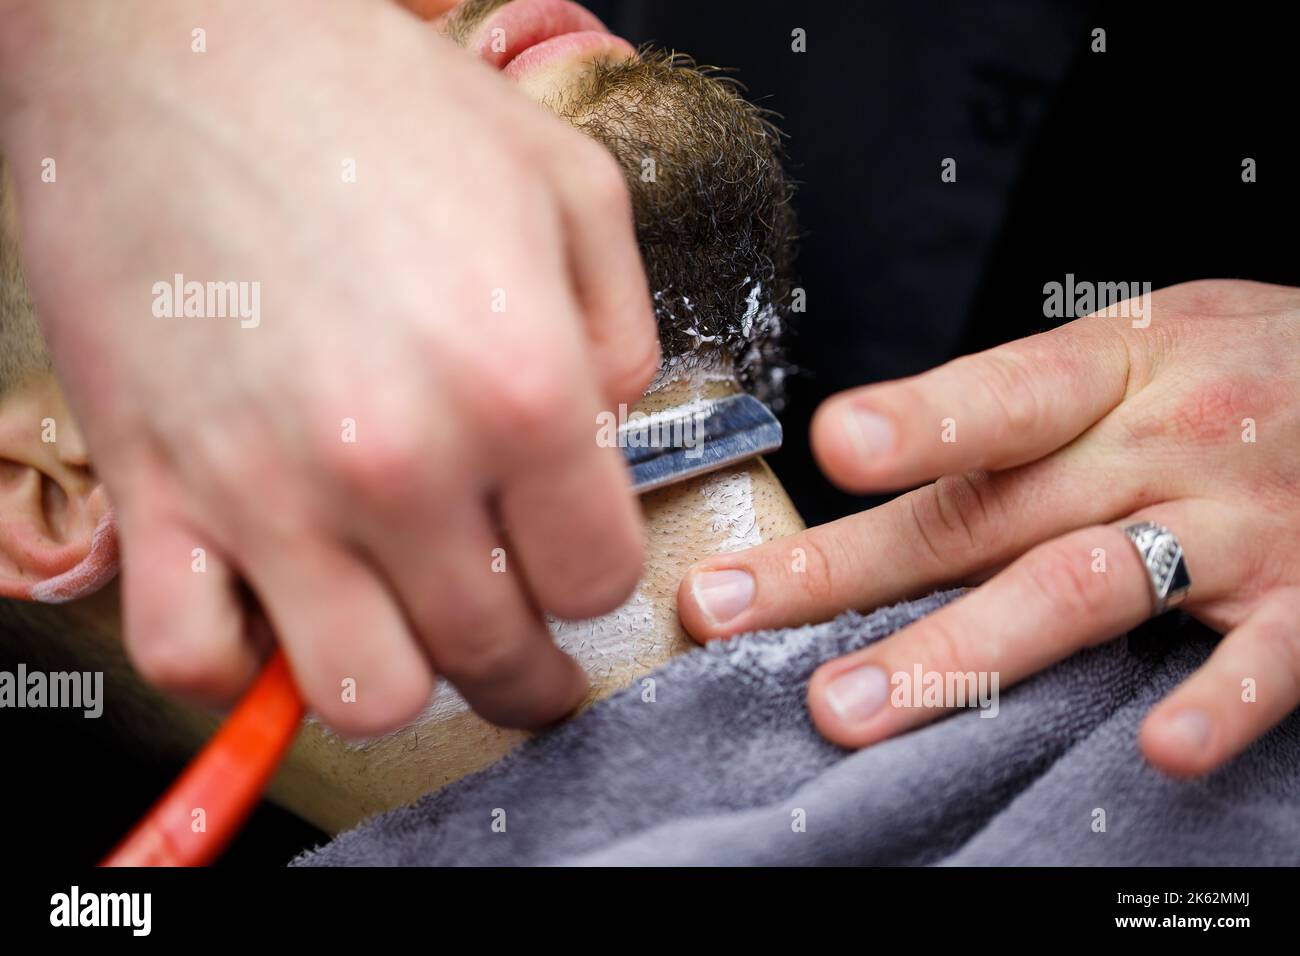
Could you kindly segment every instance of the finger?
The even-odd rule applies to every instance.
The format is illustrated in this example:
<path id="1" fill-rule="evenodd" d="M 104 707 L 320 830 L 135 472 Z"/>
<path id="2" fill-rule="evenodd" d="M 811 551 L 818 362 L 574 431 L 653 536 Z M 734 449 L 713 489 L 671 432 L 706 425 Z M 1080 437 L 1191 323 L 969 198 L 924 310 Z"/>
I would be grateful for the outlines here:
<path id="1" fill-rule="evenodd" d="M 678 609 L 686 631 L 700 641 L 761 628 L 791 626 L 829 618 L 848 608 L 869 609 L 947 584 L 968 582 L 1011 561 L 1035 545 L 1079 527 L 1110 521 L 1128 512 L 1141 476 L 1127 469 L 1115 469 L 1113 477 L 1099 484 L 1087 451 L 1072 448 L 1050 458 L 998 474 L 975 472 L 948 476 L 873 509 L 748 550 L 706 558 L 687 572 L 678 591 Z"/>
<path id="2" fill-rule="evenodd" d="M 917 672 L 941 675 L 945 682 L 961 674 L 998 689 L 1007 687 L 1085 647 L 1116 636 L 1149 618 L 1154 604 L 1148 574 L 1135 549 L 1118 524 L 1081 529 L 1034 548 L 976 590 L 875 645 L 825 665 L 814 674 L 809 687 L 810 713 L 821 732 L 841 746 L 862 747 L 934 719 L 953 706 L 896 706 L 890 687 L 908 688 L 908 679 Z M 1241 548 L 1214 518 L 1218 508 L 1209 502 L 1176 502 L 1150 509 L 1121 523 L 1152 519 L 1173 529 L 1189 555 L 1219 555 L 1230 561 Z M 1220 599 L 1235 583 L 1231 565 L 1215 559 L 1201 570 L 1189 561 L 1194 591 L 1203 602 Z"/>
<path id="3" fill-rule="evenodd" d="M 587 618 L 612 610 L 628 596 L 641 574 L 642 545 L 639 507 L 631 492 L 627 470 L 617 448 L 598 445 L 598 405 L 593 382 L 566 369 L 581 367 L 572 354 L 580 345 L 572 341 L 566 350 L 559 339 L 552 342 L 552 363 L 546 367 L 520 365 L 507 388 L 498 389 L 496 401 L 510 407 L 499 419 L 511 424 L 497 441 L 504 483 L 499 496 L 500 517 L 520 559 L 530 592 L 542 609 L 560 618 Z"/>
<path id="4" fill-rule="evenodd" d="M 511 329 L 498 325 L 494 361 L 515 359 L 507 374 L 495 369 L 499 386 L 485 389 L 472 362 L 459 363 L 443 383 L 460 399 L 452 415 L 452 399 L 436 390 L 420 399 L 429 423 L 420 431 L 404 426 L 405 417 L 383 410 L 364 413 L 368 428 L 359 441 L 332 447 L 341 502 L 365 494 L 373 504 L 363 512 L 337 504 L 331 510 L 344 516 L 346 538 L 362 547 L 396 599 L 411 630 L 439 673 L 451 681 L 475 710 L 495 724 L 517 727 L 537 727 L 558 719 L 580 702 L 586 690 L 585 674 L 555 645 L 528 593 L 521 555 L 499 552 L 488 501 L 495 475 L 527 474 L 533 460 L 564 453 L 550 441 L 565 416 L 571 381 L 582 381 L 561 368 L 564 358 L 537 360 L 541 350 L 513 338 Z M 570 342 L 553 342 L 553 352 L 578 349 L 576 326 Z M 568 428 L 576 434 L 581 426 L 568 420 Z M 589 381 L 587 399 L 594 405 Z"/>
<path id="5" fill-rule="evenodd" d="M 601 385 L 601 392 L 608 404 L 633 403 L 641 397 L 659 368 L 660 354 L 656 321 L 636 237 L 629 191 L 615 160 L 600 145 L 579 137 L 573 141 L 575 156 L 566 150 L 559 156 L 553 178 L 558 186 L 563 226 L 568 245 L 569 265 L 588 339 L 589 351 Z"/>
<path id="6" fill-rule="evenodd" d="M 583 700 L 587 687 L 586 676 L 576 662 L 558 647 L 526 594 L 524 577 L 516 559 L 492 533 L 483 502 L 458 501 L 421 521 L 409 520 L 404 527 L 393 527 L 383 537 L 385 566 L 413 624 L 422 637 L 439 673 L 448 679 L 477 713 L 499 726 L 532 728 L 549 724 L 567 714 Z M 429 536 L 413 528 L 437 528 L 432 546 Z"/>
<path id="7" fill-rule="evenodd" d="M 359 558 L 324 541 L 298 540 L 254 554 L 248 577 L 289 660 L 296 683 L 311 709 L 329 726 L 343 734 L 365 736 L 393 730 L 415 717 L 427 706 L 434 692 L 430 665 L 408 627 L 398 605 L 371 568 Z"/>
<path id="8" fill-rule="evenodd" d="M 1205 663 L 1146 718 L 1138 738 L 1143 751 L 1157 768 L 1179 777 L 1205 774 L 1234 757 L 1300 706 L 1300 587 L 1272 592 L 1238 628 L 1228 633 Z"/>
<path id="9" fill-rule="evenodd" d="M 857 492 L 903 487 L 970 469 L 1004 469 L 1035 460 L 1067 444 L 1122 401 L 1128 382 L 1128 349 L 1120 335 L 1105 321 L 1086 319 L 991 350 L 958 359 L 916 377 L 853 390 L 829 399 L 816 413 L 812 426 L 812 447 L 825 474 L 838 485 Z"/>
<path id="10" fill-rule="evenodd" d="M 617 455 L 578 440 L 559 450 L 554 460 L 544 460 L 504 492 L 501 509 L 506 528 L 517 551 L 532 594 L 544 610 L 563 619 L 584 619 L 608 612 L 628 597 L 640 576 L 642 550 L 639 520 L 624 468 Z"/>
<path id="11" fill-rule="evenodd" d="M 120 514 L 123 549 L 123 597 L 125 621 L 125 648 L 135 667 L 149 682 L 203 704 L 227 703 L 244 688 L 256 671 L 259 650 L 245 635 L 244 612 L 236 590 L 236 577 L 218 551 L 181 519 L 133 508 Z"/>

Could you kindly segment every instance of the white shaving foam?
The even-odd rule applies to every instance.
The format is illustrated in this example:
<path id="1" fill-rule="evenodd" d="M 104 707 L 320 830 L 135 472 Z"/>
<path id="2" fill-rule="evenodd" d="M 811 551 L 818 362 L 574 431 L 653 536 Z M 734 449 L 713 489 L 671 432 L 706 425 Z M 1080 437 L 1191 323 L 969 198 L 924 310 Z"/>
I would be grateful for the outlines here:
<path id="1" fill-rule="evenodd" d="M 547 618 L 548 626 L 559 647 L 573 656 L 589 675 L 599 680 L 635 663 L 648 670 L 650 663 L 641 660 L 656 649 L 653 604 L 638 588 L 626 603 L 609 614 L 587 620 L 569 621 Z M 754 499 L 752 479 L 748 472 L 733 472 L 709 476 L 700 487 L 703 508 L 710 514 L 710 529 L 714 536 L 712 553 L 730 553 L 762 544 Z M 339 738 L 348 749 L 363 750 L 423 723 L 445 720 L 470 710 L 469 705 L 451 684 L 440 678 L 435 696 L 417 719 L 394 733 L 363 740 Z M 705 362 L 697 355 L 677 357 L 696 359 L 677 366 L 674 381 L 686 380 L 699 384 L 730 374 L 717 362 Z M 664 388 L 663 372 L 671 367 L 666 362 L 655 384 Z"/>
<path id="2" fill-rule="evenodd" d="M 548 625 L 559 647 L 574 657 L 592 678 L 601 679 L 627 667 L 629 663 L 637 662 L 655 647 L 655 626 L 652 602 L 638 588 L 624 605 L 609 614 L 581 621 L 561 621 L 548 618 Z"/>
<path id="3" fill-rule="evenodd" d="M 708 384 L 719 382 L 731 382 L 734 378 L 734 372 L 730 364 L 717 351 L 694 351 L 666 357 L 645 394 L 651 395 L 671 385 L 686 383 L 696 395 L 703 391 Z"/>
<path id="4" fill-rule="evenodd" d="M 713 476 L 699 489 L 706 509 L 712 514 L 711 529 L 717 537 L 716 553 L 728 553 L 753 547 L 762 543 L 754 501 L 752 480 L 749 472 L 732 472 Z"/>
<path id="5" fill-rule="evenodd" d="M 655 647 L 655 628 L 652 602 L 638 589 L 626 603 L 614 611 L 596 618 L 578 621 L 564 621 L 547 617 L 547 624 L 558 646 L 575 658 L 588 675 L 599 680 L 626 668 L 631 663 L 637 663 Z M 444 721 L 470 710 L 468 703 L 452 684 L 439 677 L 434 698 L 415 720 L 394 732 L 370 738 L 350 739 L 336 735 L 321 725 L 325 733 L 338 739 L 350 750 L 364 750 L 432 721 Z M 313 723 L 319 723 L 314 716 L 307 718 Z"/>

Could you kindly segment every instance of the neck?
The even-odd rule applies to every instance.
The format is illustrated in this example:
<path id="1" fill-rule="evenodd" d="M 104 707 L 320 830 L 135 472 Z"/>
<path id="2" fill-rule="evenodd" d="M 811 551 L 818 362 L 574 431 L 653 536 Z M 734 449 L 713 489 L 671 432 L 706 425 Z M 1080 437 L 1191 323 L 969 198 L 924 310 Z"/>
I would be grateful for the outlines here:
<path id="1" fill-rule="evenodd" d="M 578 659 L 590 675 L 592 688 L 584 707 L 694 646 L 678 624 L 675 599 L 678 582 L 690 565 L 706 555 L 744 548 L 800 530 L 803 524 L 767 464 L 757 459 L 644 495 L 641 500 L 647 529 L 644 574 L 635 592 L 621 608 L 597 620 L 550 623 L 557 641 Z M 527 738 L 527 733 L 498 729 L 472 713 L 451 687 L 444 684 L 426 712 L 408 727 L 366 742 L 345 741 L 309 719 L 269 790 L 272 800 L 325 830 L 336 833 L 373 814 L 403 804 L 493 762 Z M 109 699 L 127 702 L 124 731 L 148 746 L 184 755 L 196 748 L 214 728 L 216 718 L 167 699 L 141 684 L 128 667 L 105 664 L 105 657 L 122 657 L 116 598 L 111 591 L 75 604 L 83 626 L 73 629 L 79 641 L 78 660 L 97 659 L 110 685 Z M 701 398 L 721 397 L 738 391 L 733 378 L 716 365 L 701 364 L 663 374 L 635 409 L 648 414 Z"/>

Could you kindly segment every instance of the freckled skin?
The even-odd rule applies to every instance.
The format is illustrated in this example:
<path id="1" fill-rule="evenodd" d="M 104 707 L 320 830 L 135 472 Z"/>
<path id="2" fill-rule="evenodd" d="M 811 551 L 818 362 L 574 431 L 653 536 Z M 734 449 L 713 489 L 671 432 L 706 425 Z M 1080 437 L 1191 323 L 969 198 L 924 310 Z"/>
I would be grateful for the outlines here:
<path id="1" fill-rule="evenodd" d="M 1188 393 L 1170 395 L 1152 394 L 1150 403 L 1131 414 L 1126 426 L 1129 446 L 1143 446 L 1155 439 L 1189 445 L 1215 445 L 1230 441 L 1240 443 L 1243 419 L 1250 417 L 1258 419 L 1264 410 L 1271 410 L 1279 396 L 1271 394 L 1272 390 L 1235 377 L 1221 377 L 1195 385 Z"/>

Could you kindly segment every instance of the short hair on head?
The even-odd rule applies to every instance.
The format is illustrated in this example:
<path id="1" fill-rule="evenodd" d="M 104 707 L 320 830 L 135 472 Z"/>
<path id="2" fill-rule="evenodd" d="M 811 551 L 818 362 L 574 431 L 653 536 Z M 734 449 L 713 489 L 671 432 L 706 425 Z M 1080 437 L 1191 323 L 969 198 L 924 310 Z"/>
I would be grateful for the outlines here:
<path id="1" fill-rule="evenodd" d="M 4 160 L 0 156 L 0 396 L 4 395 L 33 374 L 52 370 L 46 345 L 34 312 L 22 269 L 16 237 L 9 226 L 14 220 L 12 213 L 12 191 L 9 187 Z"/>

